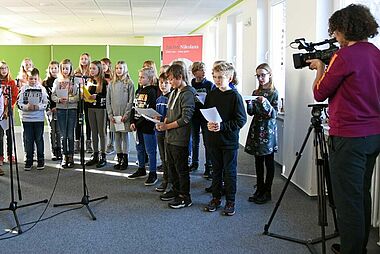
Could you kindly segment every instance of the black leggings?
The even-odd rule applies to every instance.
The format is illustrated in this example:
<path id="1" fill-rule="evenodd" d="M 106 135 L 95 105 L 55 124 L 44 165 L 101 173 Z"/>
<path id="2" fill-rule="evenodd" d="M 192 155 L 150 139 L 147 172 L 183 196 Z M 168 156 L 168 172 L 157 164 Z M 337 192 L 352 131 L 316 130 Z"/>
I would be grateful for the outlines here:
<path id="1" fill-rule="evenodd" d="M 271 192 L 271 187 L 273 182 L 274 174 L 274 153 L 271 153 L 271 154 L 259 156 L 255 156 L 255 161 L 257 180 L 257 189 L 261 192 L 266 191 Z M 266 178 L 264 182 L 264 164 L 265 162 L 266 172 Z"/>

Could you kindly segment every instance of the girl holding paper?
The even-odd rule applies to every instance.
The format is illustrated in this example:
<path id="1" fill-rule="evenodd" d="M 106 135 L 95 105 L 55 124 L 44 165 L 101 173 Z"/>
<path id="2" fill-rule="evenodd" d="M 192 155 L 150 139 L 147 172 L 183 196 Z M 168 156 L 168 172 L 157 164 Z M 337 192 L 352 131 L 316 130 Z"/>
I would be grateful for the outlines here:
<path id="1" fill-rule="evenodd" d="M 276 118 L 278 110 L 278 93 L 273 84 L 272 79 L 272 71 L 269 65 L 265 63 L 262 63 L 256 69 L 256 75 L 259 85 L 258 89 L 254 90 L 252 96 L 259 96 L 254 100 L 247 100 L 247 111 L 249 115 L 253 116 L 246 142 L 245 151 L 250 154 L 255 155 L 255 163 L 257 178 L 257 185 L 255 193 L 247 200 L 259 204 L 263 204 L 271 200 L 271 188 L 274 176 L 274 152 L 276 152 L 278 148 L 277 143 L 277 127 Z M 266 169 L 266 178 L 264 183 L 264 162 Z"/>
<path id="2" fill-rule="evenodd" d="M 79 99 L 78 85 L 73 83 L 73 69 L 71 61 L 68 59 L 63 59 L 59 65 L 59 73 L 57 79 L 54 80 L 53 87 L 51 94 L 51 100 L 56 103 L 57 119 L 59 129 L 62 139 L 63 154 L 64 156 L 61 165 L 64 168 L 70 168 L 74 167 L 74 161 L 73 157 L 74 153 L 74 130 L 76 125 L 77 119 L 77 107 Z"/>
<path id="3" fill-rule="evenodd" d="M 115 145 L 118 161 L 114 168 L 120 170 L 126 170 L 128 167 L 128 157 L 129 143 L 128 132 L 130 132 L 130 118 L 134 97 L 134 84 L 129 75 L 127 64 L 123 61 L 118 61 L 115 66 L 115 69 L 113 77 L 107 88 L 106 103 L 107 112 L 110 123 L 110 131 L 115 133 Z"/>

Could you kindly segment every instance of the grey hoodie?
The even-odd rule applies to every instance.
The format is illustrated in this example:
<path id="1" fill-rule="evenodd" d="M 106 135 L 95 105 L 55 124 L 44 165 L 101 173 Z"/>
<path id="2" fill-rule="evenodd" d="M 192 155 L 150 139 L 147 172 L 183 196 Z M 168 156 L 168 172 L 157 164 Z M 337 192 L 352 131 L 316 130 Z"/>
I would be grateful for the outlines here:
<path id="1" fill-rule="evenodd" d="M 188 85 L 180 90 L 176 89 L 172 91 L 168 101 L 167 123 L 171 123 L 177 121 L 179 127 L 174 129 L 167 130 L 165 138 L 167 143 L 173 145 L 184 147 L 188 146 L 190 138 L 191 128 L 191 119 L 193 115 L 195 107 L 195 96 L 196 92 L 194 88 Z"/>

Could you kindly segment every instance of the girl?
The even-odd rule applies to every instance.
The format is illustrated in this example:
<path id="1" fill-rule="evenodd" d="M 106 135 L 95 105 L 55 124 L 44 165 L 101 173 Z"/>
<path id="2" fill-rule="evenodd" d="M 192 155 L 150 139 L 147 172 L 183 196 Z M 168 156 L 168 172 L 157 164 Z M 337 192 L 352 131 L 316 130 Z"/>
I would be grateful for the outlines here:
<path id="1" fill-rule="evenodd" d="M 104 58 L 100 60 L 103 68 L 103 71 L 105 79 L 107 82 L 107 86 L 109 85 L 112 79 L 111 61 L 110 60 L 109 58 Z M 108 144 L 106 149 L 106 153 L 109 154 L 114 153 L 114 133 L 111 131 L 109 131 L 109 137 Z M 107 119 L 107 129 L 111 128 L 110 127 L 110 122 L 108 117 Z"/>
<path id="2" fill-rule="evenodd" d="M 90 76 L 90 72 L 89 68 L 90 68 L 91 57 L 89 53 L 81 53 L 79 61 L 79 65 L 75 71 L 74 70 L 74 75 L 78 77 L 82 77 L 83 76 L 88 77 Z M 86 135 L 86 152 L 92 154 L 93 150 L 91 146 L 91 130 L 89 122 L 88 113 L 88 107 L 89 103 L 85 102 L 84 103 L 84 115 L 85 119 Z M 75 141 L 75 153 L 79 153 L 81 128 L 79 124 L 80 123 L 77 123 L 75 133 L 76 140 Z"/>
<path id="3" fill-rule="evenodd" d="M 96 101 L 88 104 L 88 111 L 89 123 L 92 131 L 93 153 L 92 158 L 85 164 L 88 166 L 96 165 L 97 169 L 106 166 L 106 155 L 105 151 L 106 147 L 106 102 L 107 82 L 104 78 L 103 69 L 100 61 L 93 61 L 90 65 L 90 78 L 88 82 L 88 89 L 91 95 L 91 98 Z M 100 150 L 101 154 L 99 159 L 99 138 L 100 140 Z"/>
<path id="4" fill-rule="evenodd" d="M 14 80 L 12 79 L 10 71 L 8 66 L 6 62 L 1 61 L 0 64 L 0 76 L 1 88 L 3 92 L 2 94 L 10 92 L 12 96 L 11 97 L 11 104 L 12 112 L 17 99 L 18 93 L 18 89 Z M 2 166 L 4 161 L 4 131 L 1 126 L 0 129 L 0 166 Z M 0 103 L 0 107 L 4 106 L 4 111 L 2 115 L 2 119 L 7 119 L 9 114 L 8 109 L 8 105 L 9 99 L 6 97 L 3 98 L 1 95 L 0 101 L 4 99 L 4 103 Z M 8 161 L 12 160 L 13 163 L 15 163 L 15 158 L 16 157 L 12 156 L 12 159 L 8 153 Z M 7 137 L 11 136 L 10 135 L 10 130 L 9 128 L 6 132 Z M 7 152 L 9 152 L 8 150 L 7 148 Z M 8 147 L 8 142 L 7 145 Z"/>
<path id="5" fill-rule="evenodd" d="M 58 124 L 62 139 L 64 159 L 60 165 L 64 168 L 70 168 L 74 167 L 74 161 L 73 157 L 74 153 L 74 129 L 76 125 L 77 113 L 77 107 L 79 99 L 78 90 L 78 85 L 73 83 L 73 69 L 71 61 L 68 59 L 63 59 L 59 65 L 59 71 L 58 78 L 54 81 L 51 98 L 52 98 L 52 101 L 56 103 L 57 119 Z"/>
<path id="6" fill-rule="evenodd" d="M 246 142 L 245 151 L 250 154 L 255 155 L 255 163 L 257 178 L 257 187 L 255 193 L 249 199 L 250 202 L 254 202 L 258 204 L 263 204 L 271 200 L 271 188 L 274 176 L 274 154 L 277 150 L 277 128 L 276 119 L 278 108 L 278 93 L 272 82 L 272 71 L 269 65 L 265 63 L 262 63 L 256 69 L 256 74 L 259 84 L 258 89 L 254 90 L 252 94 L 254 96 L 258 96 L 257 99 L 247 101 L 247 111 L 249 115 L 253 116 Z M 264 182 L 264 162 L 266 169 L 266 178 Z"/>
<path id="7" fill-rule="evenodd" d="M 50 134 L 51 146 L 53 155 L 52 160 L 54 161 L 62 159 L 61 146 L 61 137 L 58 126 L 57 120 L 57 116 L 56 103 L 52 99 L 52 92 L 53 84 L 59 72 L 59 63 L 53 60 L 49 64 L 47 72 L 47 76 L 42 83 L 46 90 L 48 95 L 49 105 L 48 107 L 49 111 L 47 112 L 50 129 Z"/>
<path id="8" fill-rule="evenodd" d="M 34 67 L 34 65 L 31 59 L 29 58 L 24 58 L 21 63 L 20 66 L 19 72 L 17 78 L 18 81 L 16 85 L 18 86 L 18 89 L 29 82 L 27 80 L 28 74 Z"/>
<path id="9" fill-rule="evenodd" d="M 128 68 L 125 61 L 118 61 L 116 64 L 113 78 L 107 89 L 106 105 L 109 121 L 110 119 L 110 131 L 114 132 L 115 136 L 115 140 L 118 163 L 114 167 L 115 169 L 124 170 L 128 169 L 128 157 L 129 143 L 128 132 L 130 132 L 130 116 L 132 108 L 134 96 L 134 85 L 128 73 Z M 116 119 L 121 117 L 121 121 L 124 125 L 125 130 L 121 131 L 117 131 L 115 128 Z"/>
<path id="10" fill-rule="evenodd" d="M 136 108 L 156 108 L 157 91 L 154 87 L 154 82 L 155 72 L 153 68 L 144 68 L 139 71 L 139 87 L 136 92 L 134 109 L 132 110 L 131 117 L 131 131 L 137 131 L 137 138 L 139 142 L 136 145 L 139 167 L 137 171 L 127 178 L 132 179 L 141 178 L 146 176 L 145 163 L 145 151 L 148 155 L 149 163 L 149 170 L 150 172 L 148 178 L 145 182 L 147 186 L 156 184 L 157 180 L 156 167 L 156 160 L 157 142 L 154 127 L 154 123 L 147 120 L 136 112 Z"/>

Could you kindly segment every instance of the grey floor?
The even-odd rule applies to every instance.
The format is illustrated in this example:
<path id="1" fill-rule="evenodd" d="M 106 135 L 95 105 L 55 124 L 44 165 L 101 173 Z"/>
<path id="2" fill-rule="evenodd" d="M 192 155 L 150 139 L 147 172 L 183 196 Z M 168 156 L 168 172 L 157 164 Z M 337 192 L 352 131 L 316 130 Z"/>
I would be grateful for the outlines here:
<path id="1" fill-rule="evenodd" d="M 253 157 L 240 150 L 238 166 L 237 214 L 231 217 L 224 216 L 218 211 L 213 213 L 203 212 L 203 206 L 210 200 L 210 195 L 204 192 L 204 188 L 209 186 L 211 182 L 202 178 L 202 170 L 191 174 L 193 207 L 176 210 L 168 208 L 167 203 L 159 200 L 159 194 L 151 187 L 144 186 L 144 180 L 129 180 L 125 177 L 135 170 L 136 151 L 131 143 L 130 167 L 126 172 L 120 173 L 112 169 L 114 155 L 110 155 L 108 166 L 100 171 L 89 167 L 86 174 L 87 185 L 90 198 L 95 198 L 107 195 L 108 199 L 90 203 L 90 207 L 98 220 L 91 220 L 87 209 L 81 206 L 65 207 L 53 207 L 53 204 L 80 201 L 83 195 L 82 173 L 78 164 L 75 169 L 57 170 L 56 163 L 50 160 L 48 137 L 46 132 L 46 169 L 42 171 L 33 170 L 29 172 L 23 171 L 23 164 L 19 164 L 20 181 L 22 190 L 22 201 L 16 200 L 19 205 L 51 198 L 50 203 L 31 206 L 17 209 L 17 214 L 23 229 L 24 233 L 15 237 L 11 234 L 4 231 L 15 226 L 13 214 L 9 211 L 0 211 L 0 239 L 11 237 L 0 241 L 1 253 L 184 253 L 287 253 L 298 254 L 309 253 L 308 249 L 303 245 L 262 235 L 264 226 L 268 221 L 285 182 L 278 167 L 273 186 L 273 201 L 264 205 L 251 204 L 246 200 L 251 194 L 255 182 Z M 320 229 L 317 223 L 317 202 L 294 187 L 290 186 L 269 228 L 270 232 L 302 239 L 308 239 L 320 236 Z M 10 202 L 9 164 L 5 164 L 3 168 L 7 175 L 0 177 L 0 207 L 8 207 Z M 368 246 L 370 254 L 380 253 L 380 248 L 376 245 L 378 230 L 373 228 Z M 16 137 L 19 161 L 23 160 L 23 152 L 19 133 Z M 334 231 L 330 210 L 328 234 Z M 38 219 L 42 215 L 43 220 L 29 230 L 33 224 L 26 224 Z M 330 253 L 330 245 L 339 239 L 335 239 L 327 242 L 327 253 Z M 321 253 L 321 245 L 315 245 L 316 253 Z M 80 209 L 66 211 L 76 207 Z"/>

